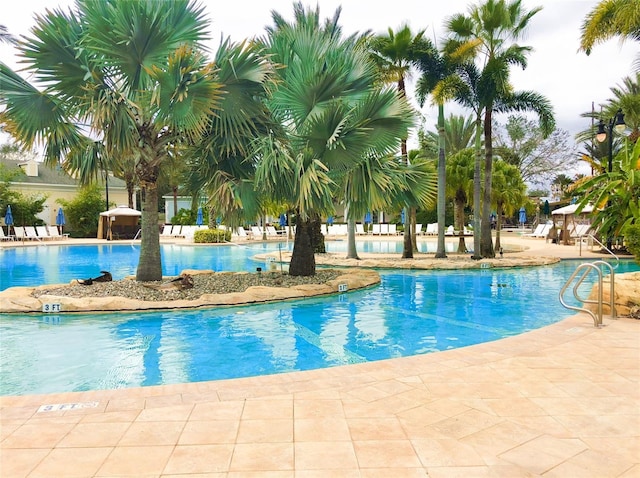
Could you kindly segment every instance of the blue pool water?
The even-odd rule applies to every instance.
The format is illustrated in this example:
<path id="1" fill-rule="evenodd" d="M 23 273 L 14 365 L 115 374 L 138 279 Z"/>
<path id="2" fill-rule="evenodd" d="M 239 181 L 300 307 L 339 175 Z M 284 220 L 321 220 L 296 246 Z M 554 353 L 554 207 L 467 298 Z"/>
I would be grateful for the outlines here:
<path id="1" fill-rule="evenodd" d="M 11 315 L 0 316 L 0 395 L 10 395 L 117 388 L 231 378 L 318 368 L 433 352 L 475 344 L 517 334 L 552 323 L 572 314 L 558 303 L 558 291 L 577 266 L 576 262 L 564 261 L 556 265 L 524 269 L 459 271 L 381 271 L 381 286 L 361 291 L 302 301 L 203 310 L 105 314 Z M 167 273 L 174 274 L 185 268 L 243 269 L 256 266 L 249 256 L 257 251 L 235 247 L 165 247 L 162 251 Z M 64 246 L 54 255 L 84 259 L 94 267 L 103 260 L 91 246 Z M 118 275 L 131 274 L 123 264 L 132 262 L 135 271 L 136 253 L 128 246 L 108 245 L 107 255 L 117 257 Z M 618 267 L 618 273 L 639 269 L 628 260 Z M 47 275 L 42 264 L 42 277 L 59 282 L 58 275 Z M 278 247 L 271 244 L 257 248 L 264 250 Z M 219 260 L 220 268 L 209 266 Z"/>

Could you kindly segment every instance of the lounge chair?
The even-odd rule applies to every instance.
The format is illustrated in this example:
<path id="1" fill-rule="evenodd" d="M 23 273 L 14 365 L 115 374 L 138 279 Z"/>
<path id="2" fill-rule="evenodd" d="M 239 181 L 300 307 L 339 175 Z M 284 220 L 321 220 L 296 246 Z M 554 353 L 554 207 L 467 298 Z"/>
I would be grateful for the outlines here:
<path id="1" fill-rule="evenodd" d="M 174 225 L 172 228 L 171 232 L 171 236 L 174 237 L 185 237 L 182 233 L 182 225 Z"/>
<path id="2" fill-rule="evenodd" d="M 193 239 L 194 236 L 198 226 L 194 225 L 184 225 L 181 230 L 180 233 L 182 236 L 188 239 Z"/>
<path id="3" fill-rule="evenodd" d="M 5 235 L 4 231 L 1 226 L 0 229 L 0 241 L 13 241 L 15 238 L 15 236 L 11 235 Z"/>
<path id="4" fill-rule="evenodd" d="M 278 232 L 275 228 L 274 226 L 266 226 L 267 237 L 278 237 Z"/>
<path id="5" fill-rule="evenodd" d="M 418 235 L 422 235 L 422 224 L 419 224 L 419 223 L 415 225 L 415 234 Z"/>
<path id="6" fill-rule="evenodd" d="M 358 235 L 365 235 L 364 225 L 359 223 L 355 225 L 355 234 Z"/>
<path id="7" fill-rule="evenodd" d="M 436 223 L 429 223 L 431 224 L 427 224 L 425 234 L 428 235 L 438 235 L 438 224 Z"/>
<path id="8" fill-rule="evenodd" d="M 36 230 L 34 226 L 24 226 L 24 228 L 25 234 L 27 239 L 41 241 L 41 238 L 37 235 Z"/>
<path id="9" fill-rule="evenodd" d="M 381 233 L 381 229 L 380 224 L 373 224 L 372 229 L 372 234 L 375 235 L 380 235 Z"/>
<path id="10" fill-rule="evenodd" d="M 445 235 L 448 236 L 453 236 L 457 233 L 456 232 L 453 225 L 449 225 L 451 226 L 448 226 L 445 232 Z"/>
<path id="11" fill-rule="evenodd" d="M 49 235 L 51 238 L 55 240 L 60 239 L 68 239 L 70 235 L 66 233 L 60 234 L 57 226 L 50 226 L 48 229 Z"/>
<path id="12" fill-rule="evenodd" d="M 50 234 L 47 229 L 47 227 L 43 225 L 44 226 L 37 226 L 35 227 L 37 235 L 40 239 L 45 240 L 50 239 L 54 239 Z"/>
<path id="13" fill-rule="evenodd" d="M 398 233 L 396 224 L 389 224 L 388 227 L 388 234 L 391 235 L 397 235 Z"/>
<path id="14" fill-rule="evenodd" d="M 160 237 L 171 237 L 172 227 L 174 227 L 170 224 L 166 224 L 168 225 L 164 225 L 160 235 L 162 236 Z"/>
<path id="15" fill-rule="evenodd" d="M 531 237 L 538 238 L 542 237 L 542 238 L 546 237 L 551 226 L 550 224 L 538 224 L 538 225 L 535 230 L 531 233 L 521 235 L 524 237 Z"/>

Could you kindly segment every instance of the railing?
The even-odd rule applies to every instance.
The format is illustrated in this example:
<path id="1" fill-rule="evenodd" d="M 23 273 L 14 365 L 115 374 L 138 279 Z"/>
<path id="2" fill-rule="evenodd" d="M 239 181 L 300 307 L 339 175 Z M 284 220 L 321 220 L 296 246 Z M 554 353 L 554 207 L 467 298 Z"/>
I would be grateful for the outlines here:
<path id="1" fill-rule="evenodd" d="M 573 273 L 562 288 L 559 294 L 559 299 L 562 305 L 568 309 L 588 313 L 593 319 L 595 328 L 602 325 L 603 311 L 603 279 L 602 266 L 606 266 L 609 270 L 610 274 L 610 312 L 612 320 L 616 318 L 615 299 L 615 274 L 613 266 L 605 261 L 599 260 L 594 262 L 580 264 Z M 588 275 L 590 271 L 595 271 L 598 276 L 598 291 L 596 300 L 580 297 L 578 289 Z M 575 299 L 584 304 L 589 303 L 597 305 L 596 314 L 584 307 L 573 306 L 566 303 L 564 299 L 564 294 L 568 288 L 581 271 L 583 271 L 581 276 L 578 279 L 573 288 L 573 292 Z"/>
<path id="2" fill-rule="evenodd" d="M 597 239 L 594 235 L 590 234 L 585 234 L 587 235 L 581 236 L 578 238 L 579 248 L 579 254 L 581 257 L 582 253 L 582 246 L 583 242 L 582 240 L 583 238 L 587 238 L 597 243 L 603 249 L 607 252 L 619 262 L 619 257 L 612 251 L 606 246 Z"/>

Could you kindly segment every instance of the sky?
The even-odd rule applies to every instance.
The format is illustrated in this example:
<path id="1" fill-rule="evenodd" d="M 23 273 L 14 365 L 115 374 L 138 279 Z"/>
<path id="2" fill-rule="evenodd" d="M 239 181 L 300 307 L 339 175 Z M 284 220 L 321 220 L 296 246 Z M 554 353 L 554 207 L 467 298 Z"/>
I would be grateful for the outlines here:
<path id="1" fill-rule="evenodd" d="M 543 10 L 533 17 L 527 34 L 520 44 L 532 46 L 534 50 L 529 55 L 529 64 L 526 70 L 512 69 L 512 82 L 516 90 L 533 90 L 546 96 L 554 107 L 557 125 L 573 135 L 589 126 L 589 120 L 580 117 L 581 113 L 589 111 L 594 103 L 596 110 L 611 96 L 610 88 L 621 84 L 623 78 L 633 73 L 632 63 L 639 51 L 638 42 L 621 43 L 616 39 L 595 47 L 590 57 L 578 50 L 581 25 L 586 15 L 598 2 L 594 0 L 522 0 L 526 10 L 542 5 Z M 385 33 L 388 28 L 396 29 L 407 22 L 413 31 L 425 30 L 428 37 L 442 45 L 446 18 L 457 13 L 466 13 L 471 2 L 467 0 L 428 1 L 422 0 L 325 0 L 309 1 L 303 0 L 303 4 L 314 7 L 318 4 L 322 18 L 332 17 L 336 9 L 342 5 L 340 20 L 345 35 L 369 30 L 375 33 Z M 207 0 L 203 3 L 211 21 L 211 48 L 215 49 L 222 37 L 229 37 L 235 41 L 262 35 L 266 26 L 271 24 L 271 11 L 275 10 L 288 19 L 292 18 L 293 0 L 234 0 L 229 2 Z M 4 10 L 0 21 L 14 36 L 26 35 L 34 22 L 33 15 L 57 7 L 67 8 L 74 3 L 70 0 L 21 0 L 18 6 Z M 0 43 L 0 60 L 13 68 L 18 67 L 14 48 Z M 434 129 L 437 117 L 436 109 L 426 104 L 421 110 L 427 129 Z M 446 105 L 445 114 L 465 112 L 454 105 Z"/>

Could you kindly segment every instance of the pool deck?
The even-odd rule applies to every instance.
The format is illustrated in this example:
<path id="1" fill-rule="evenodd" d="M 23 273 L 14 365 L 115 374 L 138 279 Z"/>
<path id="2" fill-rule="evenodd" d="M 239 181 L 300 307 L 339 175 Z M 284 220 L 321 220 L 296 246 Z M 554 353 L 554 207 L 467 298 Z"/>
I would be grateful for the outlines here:
<path id="1" fill-rule="evenodd" d="M 606 320 L 603 328 L 594 328 L 591 317 L 580 313 L 555 324 L 517 336 L 455 350 L 342 367 L 253 378 L 127 389 L 0 398 L 0 476 L 12 477 L 305 477 L 640 477 L 640 321 L 628 319 Z M 546 244 L 544 240 L 505 236 L 504 242 L 525 245 L 529 250 L 517 254 L 579 257 L 576 247 Z M 602 257 L 583 251 L 582 257 Z"/>

